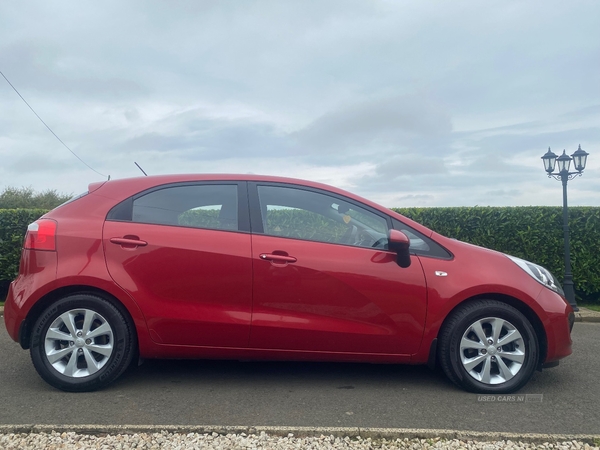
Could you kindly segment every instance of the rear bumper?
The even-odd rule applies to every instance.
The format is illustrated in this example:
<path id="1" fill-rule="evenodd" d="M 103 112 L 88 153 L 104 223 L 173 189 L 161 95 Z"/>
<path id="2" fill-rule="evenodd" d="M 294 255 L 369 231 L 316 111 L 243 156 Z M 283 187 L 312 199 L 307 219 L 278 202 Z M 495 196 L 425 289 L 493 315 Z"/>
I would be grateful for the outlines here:
<path id="1" fill-rule="evenodd" d="M 15 307 L 13 283 L 10 284 L 7 298 L 6 299 L 4 309 L 4 320 L 7 331 L 9 335 L 14 341 L 19 342 L 19 331 L 23 318 L 19 318 L 17 309 Z"/>
<path id="2" fill-rule="evenodd" d="M 22 324 L 32 308 L 40 298 L 48 292 L 56 281 L 57 255 L 56 251 L 40 251 L 23 249 L 21 259 L 19 276 L 10 284 L 8 295 L 5 304 L 4 320 L 9 336 L 14 340 L 20 343 L 20 332 L 22 328 Z M 27 331 L 23 329 L 21 335 Z"/>

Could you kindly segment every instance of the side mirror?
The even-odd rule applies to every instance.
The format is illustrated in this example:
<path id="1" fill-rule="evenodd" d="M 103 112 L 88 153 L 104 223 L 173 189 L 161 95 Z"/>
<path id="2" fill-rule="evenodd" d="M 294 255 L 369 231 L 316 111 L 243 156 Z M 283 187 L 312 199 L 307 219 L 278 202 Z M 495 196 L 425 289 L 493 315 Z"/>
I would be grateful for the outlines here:
<path id="1" fill-rule="evenodd" d="M 409 249 L 410 245 L 410 240 L 407 235 L 402 232 L 398 230 L 393 229 L 389 231 L 388 245 L 388 249 L 396 253 L 397 255 L 397 263 L 400 267 L 405 268 L 409 267 L 411 263 L 410 253 Z"/>

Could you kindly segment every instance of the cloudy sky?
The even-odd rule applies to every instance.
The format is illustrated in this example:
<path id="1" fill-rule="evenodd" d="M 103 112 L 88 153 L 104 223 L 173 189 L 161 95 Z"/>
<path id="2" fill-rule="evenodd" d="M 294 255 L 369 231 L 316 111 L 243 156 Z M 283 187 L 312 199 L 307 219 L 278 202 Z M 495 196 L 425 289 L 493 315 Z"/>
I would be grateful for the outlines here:
<path id="1" fill-rule="evenodd" d="M 56 134 L 95 171 L 78 160 L 43 126 L 4 79 L 0 77 L 0 190 L 8 186 L 30 186 L 37 190 L 54 189 L 68 193 L 84 192 L 89 182 L 142 175 L 134 164 L 135 160 L 150 174 L 205 172 L 256 173 L 298 177 L 337 185 L 389 206 L 465 206 L 560 205 L 562 200 L 560 183 L 545 177 L 540 158 L 550 146 L 555 153 L 573 153 L 579 144 L 590 154 L 584 175 L 568 184 L 570 205 L 600 205 L 600 0 L 488 1 L 315 0 L 161 1 L 39 1 L 4 1 L 0 3 L 0 69 Z"/>

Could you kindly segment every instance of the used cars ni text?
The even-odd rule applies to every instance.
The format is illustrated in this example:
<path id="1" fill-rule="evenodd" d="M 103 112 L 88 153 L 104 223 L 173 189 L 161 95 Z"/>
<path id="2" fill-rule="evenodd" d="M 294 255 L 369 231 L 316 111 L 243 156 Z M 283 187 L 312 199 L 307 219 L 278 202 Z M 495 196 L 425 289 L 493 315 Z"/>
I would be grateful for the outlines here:
<path id="1" fill-rule="evenodd" d="M 169 175 L 116 180 L 91 184 L 86 193 L 51 211 L 28 227 L 17 277 L 10 287 L 3 314 L 9 335 L 30 353 L 36 370 L 49 385 L 68 391 L 86 391 L 102 388 L 118 378 L 137 358 L 178 358 L 353 361 L 439 365 L 451 381 L 469 391 L 492 394 L 515 392 L 527 383 L 535 370 L 554 365 L 571 353 L 573 313 L 555 277 L 543 267 L 515 257 L 447 238 L 386 208 L 340 189 L 303 180 L 251 175 Z"/>

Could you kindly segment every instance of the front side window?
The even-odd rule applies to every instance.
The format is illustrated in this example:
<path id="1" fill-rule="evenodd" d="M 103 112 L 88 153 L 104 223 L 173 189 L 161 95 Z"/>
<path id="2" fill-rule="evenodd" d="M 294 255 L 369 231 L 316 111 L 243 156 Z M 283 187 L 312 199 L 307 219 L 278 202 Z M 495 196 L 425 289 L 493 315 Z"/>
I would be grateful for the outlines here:
<path id="1" fill-rule="evenodd" d="M 134 222 L 225 230 L 238 230 L 238 212 L 237 185 L 223 185 L 212 184 L 208 185 L 197 185 L 175 186 L 157 189 L 133 199 L 131 220 Z"/>
<path id="2" fill-rule="evenodd" d="M 415 254 L 434 257 L 444 259 L 451 259 L 452 257 L 451 253 L 431 239 L 404 224 L 396 219 L 392 219 L 393 228 L 406 234 L 410 240 L 410 251 Z"/>
<path id="3" fill-rule="evenodd" d="M 388 227 L 386 219 L 366 209 L 336 197 L 322 193 L 300 189 L 275 186 L 258 186 L 258 192 L 262 216 L 264 233 L 268 235 L 330 243 L 367 247 L 384 248 L 387 243 L 387 235 Z"/>

